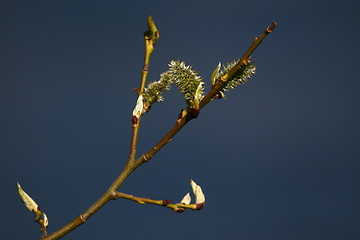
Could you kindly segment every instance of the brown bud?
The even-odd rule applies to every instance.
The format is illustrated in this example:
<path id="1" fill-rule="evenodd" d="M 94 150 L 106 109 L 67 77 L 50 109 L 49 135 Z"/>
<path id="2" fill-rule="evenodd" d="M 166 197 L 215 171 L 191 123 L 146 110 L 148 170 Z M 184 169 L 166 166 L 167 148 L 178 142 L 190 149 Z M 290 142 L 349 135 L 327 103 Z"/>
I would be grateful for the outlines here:
<path id="1" fill-rule="evenodd" d="M 197 118 L 200 112 L 200 109 L 195 108 L 191 108 L 189 109 L 189 113 L 193 118 Z"/>
<path id="2" fill-rule="evenodd" d="M 219 94 L 216 94 L 214 98 L 217 99 L 221 99 L 222 97 L 222 95 L 218 93 Z"/>
<path id="3" fill-rule="evenodd" d="M 204 204 L 205 203 L 199 203 L 197 204 L 196 205 L 195 211 L 196 210 L 201 210 L 203 208 Z"/>
<path id="4" fill-rule="evenodd" d="M 133 125 L 137 125 L 138 121 L 138 118 L 136 116 L 132 116 L 132 123 Z"/>

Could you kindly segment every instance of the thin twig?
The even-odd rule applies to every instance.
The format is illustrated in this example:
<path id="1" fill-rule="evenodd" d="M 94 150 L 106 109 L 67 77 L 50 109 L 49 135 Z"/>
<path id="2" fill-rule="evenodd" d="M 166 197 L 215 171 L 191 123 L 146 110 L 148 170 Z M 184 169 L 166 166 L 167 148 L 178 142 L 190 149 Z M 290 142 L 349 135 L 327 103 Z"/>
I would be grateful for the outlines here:
<path id="1" fill-rule="evenodd" d="M 171 203 L 171 200 L 154 200 L 152 199 L 139 197 L 127 194 L 120 192 L 116 192 L 116 197 L 130 200 L 136 202 L 140 204 L 151 204 L 166 207 L 171 209 L 176 212 L 184 212 L 186 208 L 187 209 L 195 210 L 199 210 L 203 207 L 204 203 L 198 204 L 193 204 L 175 203 Z"/>
<path id="2" fill-rule="evenodd" d="M 145 50 L 143 67 L 141 79 L 140 84 L 140 88 L 136 90 L 138 91 L 138 96 L 142 95 L 144 90 L 148 74 L 150 59 L 152 53 L 153 53 L 154 49 L 159 37 L 159 32 L 156 27 L 153 20 L 151 15 L 148 19 L 148 30 L 144 34 L 144 38 Z M 136 156 L 136 152 L 140 126 L 141 118 L 142 114 L 138 117 L 133 116 L 132 123 L 132 137 L 130 145 L 130 151 L 128 159 L 126 165 L 134 161 Z"/>
<path id="3" fill-rule="evenodd" d="M 242 66 L 247 65 L 251 57 L 251 55 L 255 50 L 261 43 L 266 36 L 273 31 L 277 24 L 274 20 L 271 25 L 266 28 L 263 34 L 257 37 L 253 40 L 252 44 L 242 57 L 233 68 L 229 71 L 227 75 L 221 77 L 222 81 L 220 81 L 215 85 L 212 88 L 209 92 L 201 101 L 199 105 L 200 105 L 200 109 L 202 108 L 210 102 L 219 92 L 227 83 L 232 77 L 237 72 L 241 69 Z"/>

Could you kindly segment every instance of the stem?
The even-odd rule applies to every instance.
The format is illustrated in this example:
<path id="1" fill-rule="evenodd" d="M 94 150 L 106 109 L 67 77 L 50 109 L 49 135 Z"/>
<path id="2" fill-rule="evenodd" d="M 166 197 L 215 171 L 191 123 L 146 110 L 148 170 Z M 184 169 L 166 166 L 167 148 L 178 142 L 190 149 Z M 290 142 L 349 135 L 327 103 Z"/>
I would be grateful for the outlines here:
<path id="1" fill-rule="evenodd" d="M 195 210 L 199 210 L 203 207 L 203 203 L 196 204 L 192 204 L 176 203 L 175 204 L 171 203 L 171 200 L 154 200 L 152 199 L 139 197 L 127 194 L 120 192 L 116 192 L 116 197 L 130 200 L 136 202 L 140 204 L 151 204 L 166 207 L 171 209 L 176 212 L 184 212 L 186 208 L 188 209 Z"/>
<path id="2" fill-rule="evenodd" d="M 276 26 L 275 20 L 271 25 L 266 28 L 263 34 L 255 38 L 252 44 L 243 56 L 233 68 L 229 72 L 227 75 L 222 77 L 223 81 L 221 81 L 217 84 L 210 90 L 208 94 L 206 94 L 200 103 L 199 108 L 201 109 L 210 102 L 219 91 L 221 89 L 225 86 L 227 82 L 237 71 L 241 69 L 242 66 L 247 64 L 250 58 L 250 56 L 261 43 L 266 36 L 273 31 Z M 188 113 L 177 121 L 175 125 L 154 147 L 140 157 L 137 161 L 139 161 L 142 163 L 149 161 L 161 148 L 169 142 L 170 142 L 172 138 L 179 130 L 186 125 L 186 123 L 194 118 Z"/>
<path id="3" fill-rule="evenodd" d="M 148 29 L 144 34 L 145 53 L 144 57 L 144 61 L 141 79 L 140 86 L 138 90 L 138 96 L 142 95 L 145 87 L 146 81 L 148 74 L 148 72 L 150 60 L 151 55 L 154 50 L 155 45 L 159 37 L 159 32 L 156 27 L 152 19 L 152 15 L 148 19 Z M 133 121 L 132 132 L 132 137 L 130 145 L 130 150 L 129 157 L 127 161 L 127 165 L 131 162 L 135 161 L 137 145 L 139 133 L 140 124 L 141 120 L 141 115 L 136 119 L 136 123 L 134 122 Z"/>
<path id="4" fill-rule="evenodd" d="M 41 238 L 41 240 L 54 240 L 58 239 L 62 237 L 84 223 L 108 202 L 112 200 L 116 199 L 116 191 L 132 171 L 136 169 L 140 165 L 134 164 L 128 164 L 117 178 L 105 193 L 105 194 L 98 199 L 94 204 L 81 214 L 69 223 L 64 226 L 60 229 L 50 235 L 46 237 Z"/>
<path id="5" fill-rule="evenodd" d="M 261 43 L 266 36 L 273 31 L 277 24 L 274 20 L 271 25 L 266 28 L 263 34 L 257 37 L 253 40 L 252 44 L 242 57 L 233 68 L 229 71 L 227 75 L 221 77 L 222 81 L 220 81 L 215 85 L 212 88 L 206 96 L 204 96 L 204 97 L 200 103 L 200 109 L 202 108 L 210 102 L 220 90 L 224 88 L 228 81 L 236 72 L 240 70 L 242 66 L 247 65 L 251 57 L 250 56 Z"/>
<path id="6" fill-rule="evenodd" d="M 138 167 L 147 162 L 162 148 L 169 142 L 170 142 L 173 137 L 194 117 L 188 113 L 177 120 L 175 125 L 173 127 L 155 146 L 135 160 L 131 160 L 133 156 L 135 158 L 138 129 L 133 130 L 134 135 L 131 144 L 131 153 L 128 161 L 120 175 L 116 179 L 104 194 L 93 205 L 69 223 L 50 235 L 41 238 L 41 240 L 55 240 L 62 237 L 84 223 L 107 203 L 111 200 L 114 200 L 120 197 L 132 200 L 140 199 L 145 202 L 145 198 L 139 198 L 121 193 L 117 193 L 116 191 L 130 174 Z M 209 103 L 219 91 L 225 82 L 242 66 L 247 63 L 252 53 L 259 45 L 269 32 L 270 34 L 277 24 L 274 21 L 265 31 L 262 35 L 254 39 L 253 43 L 248 50 L 235 66 L 236 70 L 230 70 L 227 77 L 225 75 L 223 80 L 214 86 L 212 90 L 204 97 L 200 103 L 200 109 Z M 174 209 L 177 207 L 184 208 L 184 206 L 175 204 L 169 204 L 166 206 Z M 147 73 L 143 73 L 141 87 L 146 79 Z M 146 61 L 149 61 L 145 54 L 145 62 L 144 66 L 146 66 Z M 157 201 L 155 200 L 149 200 L 149 204 L 152 201 Z M 141 89 L 139 93 L 142 93 Z M 158 32 L 157 37 L 158 39 Z"/>
<path id="7" fill-rule="evenodd" d="M 131 195 L 120 192 L 116 192 L 116 197 L 119 198 L 127 199 L 133 201 L 134 201 L 140 204 L 144 204 L 146 203 L 163 206 L 166 205 L 167 202 L 170 203 L 170 200 L 155 200 L 147 198 L 138 197 Z"/>
<path id="8" fill-rule="evenodd" d="M 133 161 L 134 161 L 136 154 L 137 143 L 138 139 L 140 124 L 141 119 L 140 117 L 137 121 L 137 124 L 133 124 L 132 129 L 132 137 L 130 145 L 130 151 L 128 161 L 127 159 L 127 164 L 128 164 Z"/>
<path id="9" fill-rule="evenodd" d="M 140 163 L 140 165 L 146 162 L 150 161 L 153 156 L 168 143 L 172 140 L 172 137 L 176 135 L 178 131 L 179 131 L 185 126 L 187 122 L 189 122 L 192 118 L 187 117 L 188 114 L 176 121 L 176 123 L 168 133 L 155 145 L 149 151 L 145 153 L 135 161 Z"/>

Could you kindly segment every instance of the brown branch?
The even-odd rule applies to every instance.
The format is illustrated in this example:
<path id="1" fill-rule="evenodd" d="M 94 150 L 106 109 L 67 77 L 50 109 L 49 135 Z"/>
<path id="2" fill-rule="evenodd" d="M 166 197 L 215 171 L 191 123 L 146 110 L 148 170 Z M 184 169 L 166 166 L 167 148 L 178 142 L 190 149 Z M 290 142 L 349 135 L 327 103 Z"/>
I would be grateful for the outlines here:
<path id="1" fill-rule="evenodd" d="M 96 202 L 85 211 L 70 222 L 61 228 L 50 235 L 44 237 L 40 240 L 55 240 L 60 238 L 64 236 L 76 228 L 84 223 L 108 202 L 112 200 L 116 199 L 116 191 L 132 171 L 136 169 L 139 165 L 133 163 L 130 164 L 126 165 L 122 172 L 113 183 L 105 193 L 104 195 L 99 198 Z"/>
<path id="2" fill-rule="evenodd" d="M 146 162 L 150 161 L 153 156 L 168 143 L 172 140 L 172 139 L 177 133 L 179 131 L 185 126 L 187 122 L 191 120 L 192 119 L 186 116 L 188 115 L 185 115 L 185 116 L 177 120 L 176 123 L 170 131 L 155 145 L 149 151 L 145 153 L 140 157 L 136 160 L 140 165 Z"/>
<path id="3" fill-rule="evenodd" d="M 159 38 L 159 32 L 156 27 L 153 21 L 152 16 L 150 16 L 147 21 L 148 25 L 148 30 L 144 34 L 144 38 L 145 50 L 143 67 L 141 79 L 140 84 L 140 88 L 136 90 L 138 90 L 138 96 L 142 95 L 145 87 L 146 81 L 148 74 L 150 59 L 152 53 Z M 132 137 L 130 145 L 130 151 L 127 163 L 128 164 L 131 162 L 135 161 L 137 145 L 141 118 L 142 112 L 139 117 L 133 116 L 132 119 Z"/>
<path id="4" fill-rule="evenodd" d="M 213 86 L 209 93 L 205 95 L 199 105 L 201 109 L 211 101 L 215 96 L 227 83 L 236 72 L 240 70 L 242 66 L 247 64 L 250 58 L 250 56 L 261 43 L 266 36 L 273 31 L 276 25 L 275 20 L 271 25 L 266 28 L 263 34 L 255 38 L 252 44 L 243 56 L 233 68 L 229 72 L 226 76 L 222 76 L 222 81 Z M 183 117 L 181 112 L 179 116 L 181 116 L 171 130 L 152 148 L 136 160 L 141 162 L 141 164 L 147 162 L 163 147 L 175 136 L 177 132 L 181 130 L 186 124 L 186 123 L 196 117 L 188 113 Z"/>
<path id="5" fill-rule="evenodd" d="M 221 77 L 222 81 L 220 81 L 212 87 L 208 94 L 204 97 L 200 103 L 200 109 L 204 107 L 206 105 L 218 94 L 220 90 L 224 88 L 230 79 L 245 65 L 247 65 L 251 57 L 251 55 L 255 50 L 261 43 L 266 36 L 273 31 L 277 24 L 274 20 L 271 25 L 266 28 L 263 34 L 257 37 L 253 40 L 252 44 L 242 57 L 232 69 L 225 75 Z"/>
<path id="6" fill-rule="evenodd" d="M 117 190 L 127 177 L 138 167 L 147 162 L 177 134 L 187 123 L 195 117 L 187 112 L 186 114 L 180 114 L 181 116 L 173 127 L 155 146 L 135 160 L 136 148 L 138 129 L 133 130 L 133 137 L 131 147 L 130 156 L 126 165 L 121 173 L 112 184 L 102 197 L 101 197 L 90 207 L 84 212 L 69 223 L 50 235 L 49 235 L 40 239 L 42 240 L 55 240 L 62 237 L 84 223 L 108 202 L 121 197 L 136 201 L 140 199 L 145 203 L 149 203 L 159 205 L 157 201 L 164 201 L 162 200 L 148 200 L 117 192 Z M 259 45 L 268 33 L 272 32 L 276 25 L 274 21 L 270 26 L 266 28 L 265 32 L 254 40 L 251 46 L 235 66 L 227 75 L 222 77 L 223 81 L 219 81 L 202 100 L 200 103 L 200 109 L 210 102 L 219 91 L 224 87 L 226 83 L 231 77 L 234 74 L 244 65 L 246 65 L 249 60 L 250 56 Z M 171 204 L 164 205 L 176 211 L 181 208 L 185 208 L 186 207 L 180 204 Z M 143 89 L 143 82 L 147 75 L 146 71 L 144 71 L 141 86 L 139 93 L 142 93 Z M 153 47 L 158 37 L 158 32 L 155 32 L 156 39 L 153 43 Z M 139 121 L 137 124 L 137 129 L 139 126 Z M 145 56 L 145 63 L 147 61 Z"/>
<path id="7" fill-rule="evenodd" d="M 136 202 L 140 204 L 151 204 L 166 207 L 171 209 L 175 212 L 183 212 L 186 210 L 184 209 L 199 210 L 203 208 L 204 203 L 194 204 L 174 203 L 175 204 L 171 203 L 171 200 L 155 200 L 147 198 L 138 197 L 120 192 L 116 192 L 116 197 L 130 200 Z"/>

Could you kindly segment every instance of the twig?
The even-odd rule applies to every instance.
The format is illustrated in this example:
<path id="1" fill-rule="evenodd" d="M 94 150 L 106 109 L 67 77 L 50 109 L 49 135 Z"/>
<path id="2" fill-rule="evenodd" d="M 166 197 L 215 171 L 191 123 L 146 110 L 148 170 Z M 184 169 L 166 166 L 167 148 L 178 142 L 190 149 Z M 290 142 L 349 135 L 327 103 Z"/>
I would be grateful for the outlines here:
<path id="1" fill-rule="evenodd" d="M 175 203 L 171 203 L 171 200 L 154 200 L 152 199 L 139 197 L 127 194 L 120 192 L 116 192 L 116 197 L 130 200 L 136 202 L 140 204 L 151 204 L 166 207 L 171 209 L 176 212 L 184 212 L 186 208 L 187 209 L 195 210 L 199 210 L 203 207 L 203 203 L 199 204 L 193 204 Z"/>
<path id="2" fill-rule="evenodd" d="M 233 68 L 229 71 L 227 75 L 221 77 L 222 81 L 220 81 L 215 85 L 212 88 L 209 92 L 202 100 L 199 105 L 200 105 L 200 109 L 202 108 L 210 102 L 227 83 L 236 72 L 240 70 L 242 66 L 247 65 L 251 57 L 251 55 L 255 50 L 261 43 L 266 36 L 273 31 L 277 24 L 274 20 L 271 25 L 266 28 L 263 34 L 259 36 L 254 39 L 252 44 L 242 57 Z"/>
<path id="3" fill-rule="evenodd" d="M 144 34 L 145 53 L 144 57 L 144 61 L 141 79 L 140 85 L 140 89 L 137 89 L 139 98 L 143 93 L 146 81 L 148 74 L 149 64 L 151 55 L 154 50 L 156 44 L 159 37 L 159 32 L 156 27 L 153 20 L 151 15 L 148 19 L 148 30 Z M 136 156 L 137 143 L 138 139 L 141 118 L 142 112 L 138 117 L 133 115 L 132 122 L 132 137 L 130 145 L 130 150 L 129 157 L 126 164 L 128 164 L 134 161 Z"/>

